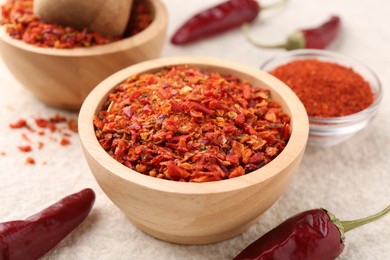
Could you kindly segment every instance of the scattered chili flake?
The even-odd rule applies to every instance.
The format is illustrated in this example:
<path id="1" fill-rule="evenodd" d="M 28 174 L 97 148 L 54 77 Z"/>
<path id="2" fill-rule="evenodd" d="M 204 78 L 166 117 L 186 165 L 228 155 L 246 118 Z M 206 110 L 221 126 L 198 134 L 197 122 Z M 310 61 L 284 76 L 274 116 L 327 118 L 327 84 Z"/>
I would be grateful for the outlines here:
<path id="1" fill-rule="evenodd" d="M 350 68 L 335 63 L 311 59 L 299 60 L 290 62 L 277 68 L 270 72 L 289 86 L 298 96 L 304 105 L 309 116 L 316 117 L 338 117 L 353 114 L 363 110 L 373 103 L 375 97 L 368 82 L 365 81 L 363 77 Z"/>
<path id="2" fill-rule="evenodd" d="M 10 128 L 14 128 L 15 129 L 20 128 L 27 127 L 27 121 L 24 119 L 18 119 L 16 122 L 12 123 L 9 124 Z"/>
<path id="3" fill-rule="evenodd" d="M 107 37 L 95 32 L 90 32 L 86 29 L 79 31 L 70 27 L 66 27 L 54 24 L 46 24 L 40 21 L 33 13 L 33 0 L 7 0 L 1 7 L 1 14 L 2 18 L 1 25 L 6 25 L 6 32 L 12 37 L 33 45 L 40 47 L 59 48 L 64 48 L 87 47 L 105 44 L 119 40 L 122 38 L 129 37 L 138 33 L 145 29 L 152 22 L 153 18 L 147 1 L 141 0 L 134 0 L 129 23 L 125 33 L 122 37 Z"/>
<path id="4" fill-rule="evenodd" d="M 72 132 L 78 133 L 78 123 L 74 118 L 73 120 L 72 118 L 68 120 L 68 126 L 69 130 L 74 131 Z"/>
<path id="5" fill-rule="evenodd" d="M 22 152 L 30 152 L 32 149 L 33 148 L 29 145 L 26 145 L 22 146 L 18 146 L 18 149 Z"/>
<path id="6" fill-rule="evenodd" d="M 0 156 L 6 156 L 6 152 L 2 151 L 0 152 Z"/>
<path id="7" fill-rule="evenodd" d="M 217 72 L 205 71 L 193 66 L 181 65 L 165 68 L 155 73 L 146 73 L 132 76 L 116 86 L 100 112 L 93 119 L 96 135 L 101 146 L 116 160 L 135 171 L 154 177 L 177 181 L 201 182 L 221 180 L 240 176 L 260 168 L 275 158 L 285 147 L 290 136 L 290 116 L 284 112 L 279 104 L 271 99 L 269 90 L 257 87 L 232 75 L 223 75 Z"/>
<path id="8" fill-rule="evenodd" d="M 38 142 L 38 149 L 42 149 L 44 147 L 44 143 L 42 142 Z"/>
<path id="9" fill-rule="evenodd" d="M 11 129 L 19 129 L 25 127 L 29 130 L 31 135 L 29 136 L 24 132 L 20 133 L 23 140 L 28 142 L 30 145 L 21 145 L 16 147 L 22 152 L 30 152 L 32 149 L 32 145 L 36 144 L 37 150 L 42 150 L 45 145 L 42 139 L 44 138 L 46 132 L 50 132 L 48 139 L 57 142 L 58 138 L 60 139 L 59 144 L 62 146 L 67 146 L 71 143 L 69 139 L 72 136 L 70 132 L 75 132 L 74 130 L 75 126 L 77 129 L 77 121 L 73 118 L 67 118 L 58 114 L 54 114 L 56 115 L 47 118 L 37 117 L 32 120 L 35 124 L 31 124 L 31 127 L 25 119 L 20 119 L 13 123 L 9 124 Z M 37 141 L 35 138 L 31 138 L 34 133 L 38 136 Z M 64 131 L 69 130 L 71 131 Z"/>
<path id="10" fill-rule="evenodd" d="M 30 157 L 27 157 L 25 161 L 25 164 L 31 164 L 32 165 L 36 163 L 34 158 Z"/>
<path id="11" fill-rule="evenodd" d="M 65 138 L 62 138 L 60 142 L 60 143 L 62 146 L 66 146 L 70 144 L 70 140 Z"/>
<path id="12" fill-rule="evenodd" d="M 26 141 L 30 143 L 31 141 L 31 140 L 26 133 L 21 133 L 21 137 Z"/>

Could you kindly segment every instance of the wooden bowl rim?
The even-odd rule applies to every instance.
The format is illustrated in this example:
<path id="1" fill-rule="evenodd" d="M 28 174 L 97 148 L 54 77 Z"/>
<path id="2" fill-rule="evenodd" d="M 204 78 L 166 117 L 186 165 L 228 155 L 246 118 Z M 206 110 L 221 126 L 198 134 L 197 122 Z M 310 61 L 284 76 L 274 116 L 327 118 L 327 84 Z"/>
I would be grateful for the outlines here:
<path id="1" fill-rule="evenodd" d="M 151 40 L 159 34 L 164 32 L 168 22 L 168 14 L 165 5 L 159 0 L 148 0 L 152 7 L 155 16 L 151 24 L 142 31 L 132 36 L 111 43 L 89 47 L 81 47 L 69 49 L 62 49 L 38 47 L 20 40 L 10 37 L 5 30 L 5 26 L 0 26 L 0 40 L 1 40 L 17 48 L 33 53 L 50 56 L 78 57 L 102 55 L 118 52 L 142 46 L 145 43 Z"/>
<path id="2" fill-rule="evenodd" d="M 300 156 L 305 149 L 308 137 L 309 127 L 308 119 L 305 108 L 299 99 L 291 89 L 282 82 L 273 76 L 259 69 L 246 65 L 218 58 L 202 57 L 166 57 L 143 62 L 127 67 L 108 77 L 92 90 L 84 101 L 79 114 L 79 136 L 85 152 L 92 156 L 96 163 L 100 164 L 112 174 L 117 176 L 128 182 L 134 183 L 149 189 L 153 189 L 168 192 L 186 194 L 209 194 L 222 192 L 226 192 L 238 189 L 243 189 L 247 187 L 267 180 L 273 177 L 293 163 L 296 160 L 300 160 Z M 276 158 L 266 165 L 259 169 L 243 176 L 231 179 L 212 182 L 198 183 L 182 182 L 160 179 L 141 174 L 132 170 L 118 162 L 113 158 L 101 147 L 96 138 L 92 121 L 93 116 L 99 111 L 113 87 L 133 74 L 151 71 L 155 71 L 165 66 L 181 64 L 189 64 L 202 67 L 207 67 L 213 70 L 218 71 L 228 70 L 233 74 L 237 73 L 244 74 L 249 78 L 253 77 L 263 82 L 281 96 L 289 109 L 292 122 L 292 132 L 289 142 L 285 148 Z"/>

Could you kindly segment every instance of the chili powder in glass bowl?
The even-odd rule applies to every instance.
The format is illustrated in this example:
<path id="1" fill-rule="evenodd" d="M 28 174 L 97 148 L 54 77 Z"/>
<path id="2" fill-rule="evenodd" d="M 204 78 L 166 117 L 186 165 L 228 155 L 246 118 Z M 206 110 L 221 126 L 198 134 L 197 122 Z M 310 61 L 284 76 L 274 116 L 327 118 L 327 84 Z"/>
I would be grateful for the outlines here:
<path id="1" fill-rule="evenodd" d="M 329 146 L 336 145 L 350 138 L 357 132 L 367 126 L 376 115 L 383 95 L 381 83 L 376 74 L 366 65 L 348 56 L 324 50 L 305 49 L 286 52 L 278 55 L 265 62 L 260 68 L 281 80 L 295 92 L 304 105 L 309 117 L 310 129 L 308 145 L 317 146 Z"/>

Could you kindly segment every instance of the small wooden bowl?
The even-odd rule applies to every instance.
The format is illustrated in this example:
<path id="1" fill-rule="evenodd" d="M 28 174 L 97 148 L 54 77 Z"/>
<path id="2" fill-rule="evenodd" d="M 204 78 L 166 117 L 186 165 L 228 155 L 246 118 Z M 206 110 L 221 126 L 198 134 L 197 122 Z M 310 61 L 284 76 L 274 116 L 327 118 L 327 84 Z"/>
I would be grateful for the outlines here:
<path id="1" fill-rule="evenodd" d="M 73 110 L 78 110 L 85 98 L 93 88 L 108 76 L 121 69 L 139 62 L 159 57 L 165 40 L 168 21 L 168 16 L 166 8 L 160 0 L 149 1 L 154 17 L 153 22 L 143 31 L 133 36 L 108 44 L 86 48 L 62 49 L 40 48 L 12 38 L 5 31 L 4 25 L 0 30 L 0 53 L 8 69 L 21 84 L 28 89 L 39 99 L 47 104 L 55 107 Z"/>
<path id="2" fill-rule="evenodd" d="M 283 83 L 274 77 L 258 69 L 224 60 L 209 58 L 174 57 L 147 61 L 124 69 L 106 79 L 95 88 L 85 100 L 79 115 L 79 132 L 85 156 L 93 175 L 104 192 L 124 213 L 131 222 L 145 232 L 157 238 L 171 242 L 183 244 L 205 244 L 221 241 L 237 235 L 244 231 L 256 221 L 258 217 L 276 201 L 288 185 L 299 165 L 306 146 L 309 128 L 307 114 L 302 104 L 295 94 Z M 252 85 L 271 89 L 271 98 L 281 104 L 283 108 L 291 117 L 292 125 L 291 137 L 283 152 L 267 165 L 246 175 L 232 179 L 205 183 L 186 183 L 160 179 L 144 175 L 131 170 L 114 159 L 101 147 L 96 138 L 93 123 L 93 118 L 101 109 L 113 87 L 133 74 L 158 71 L 167 65 L 190 64 L 209 70 L 230 74 L 249 81 Z"/>

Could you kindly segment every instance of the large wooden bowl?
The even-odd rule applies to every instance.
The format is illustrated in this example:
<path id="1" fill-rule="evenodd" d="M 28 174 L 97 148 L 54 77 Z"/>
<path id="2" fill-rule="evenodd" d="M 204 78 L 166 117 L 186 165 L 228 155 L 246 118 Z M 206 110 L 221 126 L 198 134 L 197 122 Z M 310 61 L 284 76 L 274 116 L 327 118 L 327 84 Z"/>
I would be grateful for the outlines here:
<path id="1" fill-rule="evenodd" d="M 149 1 L 154 15 L 154 20 L 146 29 L 135 35 L 113 43 L 87 48 L 64 49 L 40 48 L 12 38 L 5 31 L 4 25 L 0 29 L 0 53 L 8 69 L 21 84 L 32 92 L 37 98 L 50 105 L 61 108 L 75 110 L 79 109 L 84 99 L 95 86 L 108 76 L 121 69 L 136 63 L 159 57 L 165 40 L 168 20 L 166 8 L 160 0 Z"/>
<path id="2" fill-rule="evenodd" d="M 294 93 L 282 82 L 270 75 L 258 69 L 224 60 L 205 58 L 176 57 L 160 59 L 144 62 L 127 68 L 109 77 L 96 87 L 85 100 L 79 115 L 79 132 L 85 156 L 91 170 L 99 185 L 107 195 L 124 213 L 131 222 L 145 232 L 160 239 L 176 243 L 187 244 L 202 244 L 215 242 L 230 238 L 239 234 L 247 229 L 266 210 L 276 201 L 288 185 L 299 165 L 306 146 L 309 128 L 307 114 L 302 104 Z M 96 138 L 92 119 L 101 109 L 113 87 L 130 76 L 137 73 L 156 71 L 167 65 L 177 65 L 180 64 L 192 64 L 207 70 L 217 71 L 237 76 L 242 79 L 247 79 L 251 84 L 271 90 L 272 99 L 278 101 L 286 112 L 291 116 L 292 124 L 292 130 L 291 137 L 286 147 L 273 161 L 261 168 L 246 175 L 232 179 L 205 183 L 186 183 L 160 179 L 138 173 L 121 164 L 114 159 L 101 147 Z"/>

